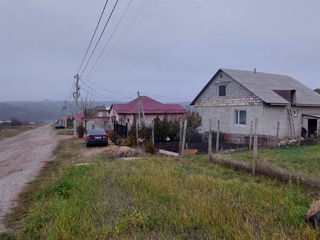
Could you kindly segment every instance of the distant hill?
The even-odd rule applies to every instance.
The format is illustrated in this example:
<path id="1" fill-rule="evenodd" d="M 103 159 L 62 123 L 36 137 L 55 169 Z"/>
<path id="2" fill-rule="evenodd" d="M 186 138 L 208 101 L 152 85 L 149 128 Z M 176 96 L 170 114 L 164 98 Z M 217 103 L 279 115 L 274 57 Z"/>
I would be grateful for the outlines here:
<path id="1" fill-rule="evenodd" d="M 0 121 L 4 121 L 9 120 L 12 118 L 16 118 L 22 121 L 50 121 L 55 120 L 59 117 L 62 108 L 64 104 L 64 101 L 54 101 L 46 100 L 48 101 L 30 102 L 0 102 Z M 110 106 L 114 103 L 120 103 L 118 102 L 100 102 L 95 102 L 90 105 L 97 106 L 102 106 L 100 105 Z M 72 115 L 74 108 L 73 102 L 67 102 L 67 109 L 68 115 Z M 180 102 L 180 104 L 188 110 L 190 107 L 188 102 Z"/>

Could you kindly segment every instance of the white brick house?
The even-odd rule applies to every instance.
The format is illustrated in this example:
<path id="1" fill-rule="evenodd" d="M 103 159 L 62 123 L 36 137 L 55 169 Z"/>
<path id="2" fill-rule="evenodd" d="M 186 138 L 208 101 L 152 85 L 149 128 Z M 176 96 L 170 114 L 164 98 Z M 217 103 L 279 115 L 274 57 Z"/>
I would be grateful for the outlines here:
<path id="1" fill-rule="evenodd" d="M 220 69 L 196 97 L 191 104 L 202 117 L 202 123 L 201 132 L 207 132 L 209 119 L 213 119 L 213 128 L 216 129 L 217 121 L 220 120 L 220 129 L 224 133 L 232 140 L 243 139 L 250 134 L 250 125 L 256 116 L 259 120 L 259 135 L 263 135 L 271 139 L 276 136 L 278 121 L 280 124 L 279 138 L 298 138 L 301 132 L 309 136 L 319 134 L 320 124 L 320 95 L 316 93 L 291 77 L 281 75 L 252 71 L 248 71 L 225 69 Z"/>

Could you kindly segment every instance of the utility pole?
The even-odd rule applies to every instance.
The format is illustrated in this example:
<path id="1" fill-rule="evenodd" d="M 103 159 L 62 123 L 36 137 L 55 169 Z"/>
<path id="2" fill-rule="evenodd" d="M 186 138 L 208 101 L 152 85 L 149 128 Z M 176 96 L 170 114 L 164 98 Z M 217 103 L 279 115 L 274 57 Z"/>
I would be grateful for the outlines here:
<path id="1" fill-rule="evenodd" d="M 139 91 L 137 92 L 138 96 L 138 101 L 140 108 L 142 112 L 143 117 L 144 125 L 146 125 L 146 121 L 144 111 L 143 106 L 140 95 Z M 140 110 L 139 112 L 139 118 L 140 116 Z"/>
<path id="2" fill-rule="evenodd" d="M 75 84 L 76 90 L 73 94 L 73 96 L 75 100 L 75 111 L 74 128 L 74 136 L 78 135 L 77 134 L 77 125 L 78 127 L 77 123 L 78 107 L 78 99 L 80 95 L 79 90 L 79 74 L 76 74 L 75 76 L 76 82 L 76 86 Z"/>
<path id="3" fill-rule="evenodd" d="M 138 122 L 137 126 L 139 130 L 141 124 L 140 109 L 140 98 L 139 91 L 137 92 L 138 98 L 138 121 L 137 124 Z"/>

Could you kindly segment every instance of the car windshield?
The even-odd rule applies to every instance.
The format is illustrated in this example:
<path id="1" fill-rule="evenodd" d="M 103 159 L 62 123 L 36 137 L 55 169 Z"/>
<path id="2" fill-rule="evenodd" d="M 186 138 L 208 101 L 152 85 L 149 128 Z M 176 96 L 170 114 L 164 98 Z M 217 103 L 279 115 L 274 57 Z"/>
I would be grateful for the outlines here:
<path id="1" fill-rule="evenodd" d="M 88 131 L 88 135 L 106 135 L 105 131 L 102 129 L 91 129 Z"/>

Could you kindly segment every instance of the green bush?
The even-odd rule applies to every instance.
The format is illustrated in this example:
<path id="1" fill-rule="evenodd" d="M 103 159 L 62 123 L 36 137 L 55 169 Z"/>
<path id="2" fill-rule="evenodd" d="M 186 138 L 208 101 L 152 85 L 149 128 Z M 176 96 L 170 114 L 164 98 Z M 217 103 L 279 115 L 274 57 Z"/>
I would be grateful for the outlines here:
<path id="1" fill-rule="evenodd" d="M 156 149 L 154 145 L 151 140 L 150 140 L 146 142 L 145 147 L 145 152 L 147 153 L 154 154 L 156 153 Z"/>

